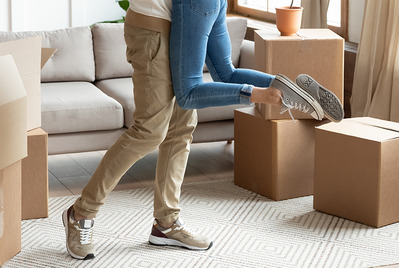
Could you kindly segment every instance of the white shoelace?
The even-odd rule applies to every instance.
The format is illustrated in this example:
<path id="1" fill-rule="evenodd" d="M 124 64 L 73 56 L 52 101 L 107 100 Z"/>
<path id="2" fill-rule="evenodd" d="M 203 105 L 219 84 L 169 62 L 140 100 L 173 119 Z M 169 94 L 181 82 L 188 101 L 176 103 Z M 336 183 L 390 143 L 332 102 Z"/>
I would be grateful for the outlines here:
<path id="1" fill-rule="evenodd" d="M 92 243 L 91 242 L 92 232 L 92 228 L 84 229 L 77 227 L 76 227 L 80 234 L 80 243 L 83 245 Z"/>
<path id="2" fill-rule="evenodd" d="M 281 100 L 282 102 L 287 108 L 291 118 L 294 121 L 296 121 L 291 112 L 291 109 L 297 110 L 302 112 L 307 114 L 310 109 L 310 107 L 305 105 L 303 105 L 300 103 L 295 103 L 291 100 L 287 99 L 287 101 L 290 101 L 290 103 L 286 102 L 282 96 L 280 95 Z M 286 111 L 284 111 L 280 113 L 284 113 Z"/>
<path id="3" fill-rule="evenodd" d="M 174 228 L 177 230 L 182 230 L 189 234 L 189 235 L 194 236 L 195 236 L 196 233 L 187 227 L 186 226 L 185 224 L 181 226 Z"/>

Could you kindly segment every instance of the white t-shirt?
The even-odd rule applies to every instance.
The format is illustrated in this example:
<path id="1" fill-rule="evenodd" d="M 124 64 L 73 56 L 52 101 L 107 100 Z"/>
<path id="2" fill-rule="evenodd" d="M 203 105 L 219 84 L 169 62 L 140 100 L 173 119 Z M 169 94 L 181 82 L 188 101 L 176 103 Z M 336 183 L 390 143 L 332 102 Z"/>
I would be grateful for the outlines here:
<path id="1" fill-rule="evenodd" d="M 129 0 L 130 4 L 130 8 L 134 11 L 141 14 L 149 16 L 154 17 L 165 19 L 169 21 L 171 21 L 172 0 Z"/>

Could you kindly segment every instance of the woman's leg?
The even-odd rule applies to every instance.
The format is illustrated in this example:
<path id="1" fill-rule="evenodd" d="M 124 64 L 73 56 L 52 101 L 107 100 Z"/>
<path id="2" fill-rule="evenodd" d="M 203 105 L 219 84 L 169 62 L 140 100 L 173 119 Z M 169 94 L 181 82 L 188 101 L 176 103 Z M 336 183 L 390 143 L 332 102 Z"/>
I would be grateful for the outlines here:
<path id="1" fill-rule="evenodd" d="M 214 23 L 210 33 L 207 48 L 206 63 L 214 81 L 227 83 L 244 84 L 249 84 L 258 87 L 269 87 L 275 76 L 258 71 L 249 69 L 237 69 L 233 66 L 231 58 L 231 45 L 226 22 L 226 16 L 227 4 L 225 0 L 221 0 L 221 8 L 217 18 Z"/>
<path id="2" fill-rule="evenodd" d="M 225 8 L 225 0 L 191 0 L 187 1 L 173 0 L 170 58 L 173 85 L 178 104 L 185 109 L 200 108 L 233 104 L 245 103 L 250 104 L 249 100 L 253 87 L 252 85 L 220 83 L 221 82 L 207 83 L 203 83 L 203 66 L 206 58 L 208 41 L 215 22 L 218 18 L 222 8 Z"/>

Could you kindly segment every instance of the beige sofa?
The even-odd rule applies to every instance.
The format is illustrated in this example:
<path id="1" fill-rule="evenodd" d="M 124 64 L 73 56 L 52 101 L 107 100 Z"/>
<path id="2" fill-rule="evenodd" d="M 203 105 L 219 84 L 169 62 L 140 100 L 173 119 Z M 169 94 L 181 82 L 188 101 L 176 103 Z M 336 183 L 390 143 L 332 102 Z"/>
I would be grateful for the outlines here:
<path id="1" fill-rule="evenodd" d="M 76 27 L 52 31 L 24 32 L 0 32 L 0 42 L 8 41 L 40 34 L 43 36 L 43 47 L 55 47 L 57 51 L 44 67 L 41 74 L 42 114 L 42 128 L 49 134 L 48 143 L 49 154 L 54 154 L 100 150 L 107 149 L 133 122 L 134 103 L 131 77 L 133 70 L 126 60 L 125 55 L 126 48 L 123 36 L 123 24 L 114 24 L 100 23 L 91 27 Z M 230 140 L 234 139 L 233 111 L 241 105 L 217 107 L 198 110 L 198 126 L 194 133 L 194 142 L 204 142 Z M 237 67 L 253 68 L 254 43 L 243 39 L 246 31 L 246 20 L 241 18 L 228 18 L 227 22 L 233 49 L 232 54 L 233 64 Z M 204 81 L 211 81 L 210 75 L 204 66 Z"/>

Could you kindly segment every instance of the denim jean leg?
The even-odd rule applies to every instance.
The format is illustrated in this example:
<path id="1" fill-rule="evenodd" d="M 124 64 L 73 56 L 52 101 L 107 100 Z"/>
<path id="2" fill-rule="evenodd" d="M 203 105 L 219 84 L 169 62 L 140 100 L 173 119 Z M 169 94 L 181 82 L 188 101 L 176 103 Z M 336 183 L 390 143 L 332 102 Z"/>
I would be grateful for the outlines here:
<path id="1" fill-rule="evenodd" d="M 235 69 L 231 62 L 231 45 L 228 34 L 225 15 L 227 6 L 226 0 L 211 1 L 207 0 L 173 0 L 172 21 L 170 45 L 170 60 L 173 85 L 177 101 L 183 108 L 188 109 L 244 103 L 249 105 L 249 99 L 253 86 L 268 87 L 275 76 L 252 70 Z M 202 78 L 203 74 L 203 67 L 205 59 L 215 83 L 204 83 Z"/>

